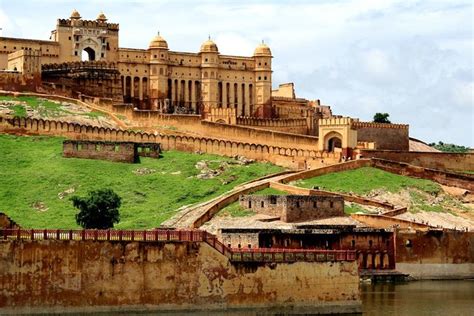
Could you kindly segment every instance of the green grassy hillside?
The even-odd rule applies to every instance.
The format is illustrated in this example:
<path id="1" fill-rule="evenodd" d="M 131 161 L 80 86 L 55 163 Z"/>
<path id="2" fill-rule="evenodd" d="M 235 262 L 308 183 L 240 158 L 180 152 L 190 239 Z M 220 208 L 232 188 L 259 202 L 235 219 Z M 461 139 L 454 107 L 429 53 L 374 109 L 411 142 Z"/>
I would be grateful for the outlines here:
<path id="1" fill-rule="evenodd" d="M 295 185 L 308 188 L 318 187 L 325 190 L 348 193 L 352 192 L 356 194 L 363 195 L 367 194 L 373 190 L 378 189 L 383 189 L 390 192 L 398 192 L 403 189 L 408 188 L 415 188 L 428 193 L 438 194 L 442 188 L 435 182 L 428 180 L 412 178 L 391 173 L 378 169 L 370 167 L 364 167 L 358 169 L 328 174 L 312 178 L 298 181 Z"/>
<path id="2" fill-rule="evenodd" d="M 95 160 L 68 158 L 62 158 L 62 138 L 40 137 L 18 137 L 0 134 L 0 211 L 7 214 L 22 227 L 47 228 L 77 228 L 74 217 L 76 212 L 69 198 L 73 195 L 84 195 L 90 190 L 100 188 L 111 188 L 122 197 L 121 221 L 115 228 L 133 228 L 138 229 L 155 227 L 173 215 L 176 209 L 184 205 L 200 202 L 221 194 L 239 184 L 264 175 L 281 171 L 280 167 L 264 163 L 255 163 L 245 166 L 234 164 L 234 159 L 210 155 L 201 155 L 172 151 L 164 152 L 161 159 L 141 158 L 141 164 L 129 164 Z M 195 167 L 196 163 L 205 160 L 212 170 L 224 165 L 225 171 L 215 178 L 206 180 L 195 178 L 201 172 Z M 135 174 L 140 167 L 152 174 Z"/>

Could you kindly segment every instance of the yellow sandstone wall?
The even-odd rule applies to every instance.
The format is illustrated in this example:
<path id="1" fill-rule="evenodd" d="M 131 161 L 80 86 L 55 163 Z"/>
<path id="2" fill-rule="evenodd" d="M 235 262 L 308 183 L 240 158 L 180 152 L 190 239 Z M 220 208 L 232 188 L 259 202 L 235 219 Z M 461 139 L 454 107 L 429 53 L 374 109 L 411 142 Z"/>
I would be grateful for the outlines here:
<path id="1" fill-rule="evenodd" d="M 0 245 L 0 313 L 85 311 L 168 310 L 256 307 L 277 309 L 281 312 L 284 308 L 307 307 L 313 312 L 353 312 L 360 309 L 359 292 L 359 280 L 356 261 L 348 262 L 299 262 L 288 264 L 278 263 L 230 263 L 227 258 L 205 243 L 196 242 L 192 243 L 77 241 L 13 241 L 1 240 Z"/>

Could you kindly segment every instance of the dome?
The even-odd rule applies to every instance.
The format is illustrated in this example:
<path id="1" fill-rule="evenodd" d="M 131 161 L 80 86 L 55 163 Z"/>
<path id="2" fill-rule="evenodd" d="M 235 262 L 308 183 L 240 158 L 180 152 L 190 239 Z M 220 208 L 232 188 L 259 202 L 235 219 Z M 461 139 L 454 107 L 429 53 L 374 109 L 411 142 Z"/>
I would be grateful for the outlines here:
<path id="1" fill-rule="evenodd" d="M 165 39 L 158 34 L 152 40 L 149 45 L 149 48 L 155 48 L 168 49 L 168 45 Z"/>
<path id="2" fill-rule="evenodd" d="M 218 48 L 216 44 L 210 39 L 209 39 L 206 41 L 201 45 L 200 52 L 218 52 Z"/>
<path id="3" fill-rule="evenodd" d="M 97 16 L 96 20 L 105 22 L 106 20 L 107 22 L 107 19 L 104 13 L 102 12 Z"/>
<path id="4" fill-rule="evenodd" d="M 71 14 L 70 18 L 73 19 L 80 19 L 81 17 L 79 13 L 76 9 L 74 9 Z"/>
<path id="5" fill-rule="evenodd" d="M 254 52 L 254 56 L 270 56 L 271 58 L 272 54 L 270 48 L 264 43 L 263 42 L 258 46 L 257 47 Z"/>

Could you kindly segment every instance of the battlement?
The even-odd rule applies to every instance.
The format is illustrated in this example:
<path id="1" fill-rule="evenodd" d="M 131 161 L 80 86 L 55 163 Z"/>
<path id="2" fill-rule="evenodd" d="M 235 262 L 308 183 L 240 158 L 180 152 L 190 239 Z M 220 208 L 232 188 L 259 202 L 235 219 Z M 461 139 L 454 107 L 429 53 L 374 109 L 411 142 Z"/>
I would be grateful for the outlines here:
<path id="1" fill-rule="evenodd" d="M 320 119 L 319 122 L 319 126 L 325 126 L 344 125 L 350 125 L 356 123 L 354 122 L 358 122 L 358 119 L 356 119 L 348 117 L 333 117 L 331 118 Z"/>
<path id="2" fill-rule="evenodd" d="M 399 124 L 385 123 L 365 122 L 354 121 L 351 126 L 356 129 L 361 128 L 381 128 L 400 129 L 408 129 L 410 125 L 406 124 Z"/>
<path id="3" fill-rule="evenodd" d="M 111 23 L 103 22 L 95 20 L 78 20 L 73 22 L 71 19 L 58 19 L 57 22 L 57 26 L 66 27 L 84 27 L 99 28 L 103 28 L 114 31 L 118 31 L 119 29 L 119 24 L 117 23 Z"/>
<path id="4" fill-rule="evenodd" d="M 94 69 L 113 70 L 118 71 L 116 64 L 112 62 L 111 63 L 103 61 L 83 61 L 79 62 L 66 62 L 58 64 L 55 63 L 51 64 L 42 64 L 42 72 L 57 71 L 81 70 L 86 69 Z"/>

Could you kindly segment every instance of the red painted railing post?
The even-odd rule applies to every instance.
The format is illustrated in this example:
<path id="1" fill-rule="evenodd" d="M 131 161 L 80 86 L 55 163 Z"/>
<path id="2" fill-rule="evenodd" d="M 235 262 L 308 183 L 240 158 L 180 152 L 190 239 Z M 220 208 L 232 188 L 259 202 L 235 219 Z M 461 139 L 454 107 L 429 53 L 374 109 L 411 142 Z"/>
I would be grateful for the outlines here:
<path id="1" fill-rule="evenodd" d="M 34 231 L 32 228 L 30 238 L 32 240 L 34 240 Z"/>
<path id="2" fill-rule="evenodd" d="M 56 239 L 59 240 L 60 238 L 60 232 L 58 228 L 56 231 Z"/>
<path id="3" fill-rule="evenodd" d="M 156 242 L 158 239 L 158 232 L 156 229 L 154 232 L 154 238 Z"/>
<path id="4" fill-rule="evenodd" d="M 45 228 L 43 231 L 43 239 L 46 240 L 48 239 L 47 232 L 47 231 Z"/>
<path id="5" fill-rule="evenodd" d="M 72 230 L 69 230 L 69 240 L 72 240 L 73 238 L 72 234 Z"/>
<path id="6" fill-rule="evenodd" d="M 17 239 L 20 240 L 21 236 L 21 230 L 19 229 L 17 229 Z"/>
<path id="7" fill-rule="evenodd" d="M 123 233 L 121 229 L 118 233 L 119 233 L 119 241 L 122 241 L 123 236 L 122 235 L 122 234 Z"/>
<path id="8" fill-rule="evenodd" d="M 106 237 L 107 241 L 110 241 L 110 230 L 108 229 L 106 233 Z"/>
<path id="9" fill-rule="evenodd" d="M 145 229 L 143 232 L 143 241 L 146 241 L 146 233 L 147 233 Z"/>
<path id="10" fill-rule="evenodd" d="M 178 230 L 178 240 L 181 241 L 181 232 L 182 231 Z"/>
<path id="11" fill-rule="evenodd" d="M 81 233 L 81 239 L 84 240 L 85 240 L 85 230 L 82 230 Z"/>
<path id="12" fill-rule="evenodd" d="M 135 237 L 135 232 L 136 231 L 132 230 L 131 235 L 131 241 L 134 241 Z"/>
<path id="13" fill-rule="evenodd" d="M 166 232 L 166 240 L 169 241 L 170 239 L 170 232 L 168 229 Z"/>
<path id="14" fill-rule="evenodd" d="M 96 230 L 94 230 L 94 240 L 97 241 L 98 239 L 98 231 Z"/>

